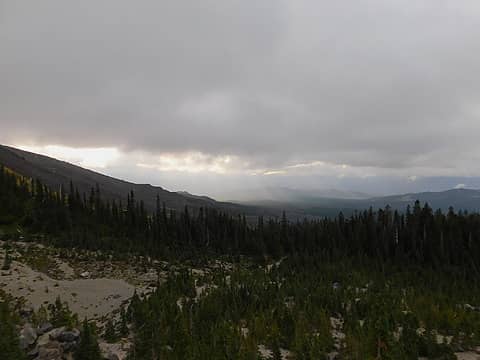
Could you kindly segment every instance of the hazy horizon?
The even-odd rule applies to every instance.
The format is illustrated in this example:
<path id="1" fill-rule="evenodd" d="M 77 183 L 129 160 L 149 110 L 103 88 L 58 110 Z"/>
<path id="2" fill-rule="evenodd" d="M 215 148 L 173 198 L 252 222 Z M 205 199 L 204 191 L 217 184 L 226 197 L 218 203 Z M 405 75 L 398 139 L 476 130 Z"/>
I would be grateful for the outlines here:
<path id="1" fill-rule="evenodd" d="M 324 197 L 354 199 L 422 192 L 435 192 L 453 189 L 480 189 L 480 177 L 424 177 L 413 179 L 406 179 L 390 177 L 342 178 L 331 176 L 323 176 L 318 183 L 319 178 L 305 177 L 275 177 L 273 181 L 261 183 L 257 181 L 245 182 L 243 186 L 239 186 L 236 178 L 230 178 L 223 174 L 224 185 L 212 192 L 209 181 L 217 181 L 215 175 L 207 179 L 207 184 L 199 184 L 189 179 L 179 181 L 180 172 L 173 172 L 170 177 L 164 177 L 153 183 L 152 179 L 158 178 L 158 172 L 140 172 L 132 173 L 124 172 L 122 168 L 100 166 L 97 162 L 103 159 L 94 155 L 94 160 L 87 160 L 97 152 L 87 150 L 84 154 L 84 160 L 72 156 L 71 152 L 62 148 L 60 153 L 29 147 L 18 147 L 24 150 L 47 156 L 71 163 L 96 172 L 134 183 L 158 186 L 170 191 L 181 192 L 188 192 L 192 194 L 208 196 L 220 201 L 232 201 L 249 202 L 259 200 L 274 200 L 283 201 L 287 198 L 295 195 L 316 198 Z M 15 147 L 14 145 L 4 144 L 8 146 Z"/>

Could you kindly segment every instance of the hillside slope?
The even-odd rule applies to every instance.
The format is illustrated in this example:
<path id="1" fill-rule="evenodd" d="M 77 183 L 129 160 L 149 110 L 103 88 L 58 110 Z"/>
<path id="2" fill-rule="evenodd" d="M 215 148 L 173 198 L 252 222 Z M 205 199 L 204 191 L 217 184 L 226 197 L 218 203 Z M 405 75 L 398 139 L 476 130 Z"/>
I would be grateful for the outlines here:
<path id="1" fill-rule="evenodd" d="M 153 186 L 149 184 L 137 184 L 118 179 L 105 175 L 56 159 L 6 146 L 0 144 L 0 163 L 26 177 L 37 178 L 53 189 L 58 189 L 62 185 L 67 189 L 71 180 L 81 192 L 88 193 L 92 187 L 99 186 L 102 196 L 107 199 L 125 200 L 128 193 L 133 190 L 138 201 L 143 200 L 147 209 L 152 210 L 156 207 L 156 196 L 160 196 L 160 200 L 168 208 L 181 210 L 186 206 L 193 208 L 206 207 L 214 207 L 226 211 L 253 214 L 259 210 L 251 207 L 216 201 L 210 198 L 168 191 L 158 186 Z"/>

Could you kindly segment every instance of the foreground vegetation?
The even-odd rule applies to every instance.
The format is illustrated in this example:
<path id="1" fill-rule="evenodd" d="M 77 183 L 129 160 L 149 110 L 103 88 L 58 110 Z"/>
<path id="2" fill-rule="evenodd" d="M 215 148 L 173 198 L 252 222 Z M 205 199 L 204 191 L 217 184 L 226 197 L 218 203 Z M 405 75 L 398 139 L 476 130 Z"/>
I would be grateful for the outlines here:
<path id="1" fill-rule="evenodd" d="M 257 359 L 259 344 L 271 350 L 272 358 L 279 359 L 280 349 L 288 350 L 294 359 L 323 359 L 334 354 L 343 359 L 417 359 L 422 356 L 434 359 L 455 359 L 454 352 L 480 343 L 480 312 L 471 309 L 466 301 L 478 301 L 480 292 L 466 283 L 458 283 L 452 278 L 431 272 L 401 271 L 391 269 L 385 274 L 351 263 L 319 263 L 313 258 L 302 257 L 285 261 L 269 270 L 250 265 L 239 266 L 229 275 L 221 268 L 197 279 L 187 272 L 174 275 L 151 296 L 142 300 L 134 296 L 129 313 L 134 325 L 135 341 L 131 359 Z M 207 295 L 199 297 L 194 291 L 199 282 L 208 285 Z"/>
<path id="2" fill-rule="evenodd" d="M 209 209 L 177 213 L 158 204 L 155 214 L 148 214 L 131 192 L 126 204 L 104 201 L 97 187 L 88 195 L 78 193 L 72 183 L 69 190 L 52 191 L 37 181 L 22 178 L 2 168 L 0 174 L 0 228 L 4 239 L 35 239 L 57 247 L 90 249 L 117 254 L 136 253 L 186 264 L 186 259 L 195 259 L 195 267 L 203 266 L 220 257 L 228 259 L 228 267 L 223 264 L 199 273 L 191 272 L 192 265 L 172 268 L 165 283 L 158 283 L 156 291 L 149 296 L 135 295 L 118 320 L 109 323 L 103 336 L 113 341 L 122 337 L 130 337 L 134 343 L 128 356 L 132 359 L 257 359 L 262 349 L 265 354 L 279 360 L 282 354 L 297 359 L 320 359 L 335 356 L 345 359 L 417 359 L 422 356 L 434 359 L 454 359 L 454 353 L 480 344 L 480 288 L 478 284 L 480 264 L 480 215 L 450 210 L 447 215 L 416 203 L 403 214 L 386 209 L 375 211 L 371 209 L 346 218 L 341 214 L 333 219 L 290 222 L 285 218 L 264 220 L 260 218 L 255 226 L 248 225 L 244 217 L 233 216 Z M 0 331 L 10 337 L 15 319 L 4 307 L 0 315 L 5 324 Z"/>

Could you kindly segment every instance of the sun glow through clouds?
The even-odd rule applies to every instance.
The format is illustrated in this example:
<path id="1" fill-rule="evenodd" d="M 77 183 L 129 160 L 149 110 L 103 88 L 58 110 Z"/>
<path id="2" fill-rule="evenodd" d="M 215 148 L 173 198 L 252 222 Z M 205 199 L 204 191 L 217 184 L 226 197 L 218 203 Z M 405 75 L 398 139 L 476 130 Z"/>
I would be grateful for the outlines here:
<path id="1" fill-rule="evenodd" d="M 138 167 L 154 169 L 161 171 L 173 171 L 194 173 L 203 172 L 211 172 L 220 174 L 224 174 L 230 171 L 233 159 L 231 156 L 225 155 L 214 156 L 197 152 L 190 152 L 192 153 L 176 154 L 163 154 L 157 157 L 148 159 L 147 161 L 137 163 Z"/>
<path id="2" fill-rule="evenodd" d="M 35 146 L 25 145 L 14 145 L 14 146 L 26 151 L 37 153 L 65 161 L 70 162 L 83 167 L 100 168 L 104 168 L 119 159 L 121 153 L 115 148 L 75 148 L 58 145 Z"/>

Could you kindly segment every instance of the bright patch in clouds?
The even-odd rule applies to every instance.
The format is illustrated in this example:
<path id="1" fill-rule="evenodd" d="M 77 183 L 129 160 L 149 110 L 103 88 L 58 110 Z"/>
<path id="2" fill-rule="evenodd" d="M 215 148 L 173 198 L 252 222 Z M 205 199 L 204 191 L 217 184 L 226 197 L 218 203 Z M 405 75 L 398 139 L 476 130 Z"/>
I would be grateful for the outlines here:
<path id="1" fill-rule="evenodd" d="M 324 176 L 328 175 L 342 178 L 346 176 L 362 177 L 362 178 L 373 175 L 372 169 L 365 167 L 353 167 L 347 164 L 338 164 L 317 160 L 314 161 L 301 163 L 295 163 L 281 168 L 271 169 L 256 169 L 252 175 L 255 175 L 260 173 L 266 176 L 277 175 L 317 175 Z"/>
<path id="2" fill-rule="evenodd" d="M 121 154 L 116 148 L 75 148 L 58 145 L 35 146 L 25 145 L 14 145 L 14 146 L 26 151 L 37 153 L 65 161 L 84 167 L 91 168 L 105 168 L 119 159 Z"/>
<path id="3" fill-rule="evenodd" d="M 271 175 L 277 175 L 284 174 L 288 173 L 284 170 L 274 170 L 270 171 L 267 171 L 262 174 L 267 176 Z"/>
<path id="4" fill-rule="evenodd" d="M 177 154 L 172 153 L 168 154 L 162 154 L 158 156 L 149 156 L 144 161 L 136 163 L 138 167 L 154 169 L 161 171 L 173 171 L 194 173 L 205 172 L 211 172 L 220 174 L 224 174 L 233 170 L 232 166 L 236 159 L 237 158 L 228 155 L 218 156 L 214 156 L 197 152 L 193 152 L 189 153 Z"/>

